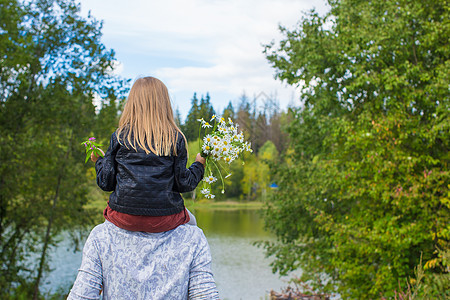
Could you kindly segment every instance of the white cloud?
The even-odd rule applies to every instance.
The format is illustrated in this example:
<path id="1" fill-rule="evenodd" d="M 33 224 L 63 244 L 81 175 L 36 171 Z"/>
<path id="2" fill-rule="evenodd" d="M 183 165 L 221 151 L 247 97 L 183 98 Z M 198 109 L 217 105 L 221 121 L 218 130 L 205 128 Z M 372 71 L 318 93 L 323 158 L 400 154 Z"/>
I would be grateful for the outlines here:
<path id="1" fill-rule="evenodd" d="M 107 72 L 114 75 L 121 75 L 124 69 L 124 67 L 123 63 L 117 60 L 116 60 L 112 62 L 112 67 L 110 68 L 108 68 Z"/>
<path id="2" fill-rule="evenodd" d="M 294 88 L 287 87 L 273 78 L 274 71 L 270 66 L 262 53 L 263 45 L 282 38 L 278 29 L 279 24 L 292 28 L 301 18 L 302 12 L 315 7 L 321 12 L 326 12 L 325 1 L 311 0 L 179 0 L 154 1 L 136 0 L 131 1 L 115 0 L 81 0 L 83 12 L 90 9 L 95 17 L 104 20 L 104 34 L 106 46 L 114 48 L 123 65 L 122 75 L 133 78 L 141 74 L 157 76 L 165 82 L 179 105 L 185 106 L 188 99 L 180 100 L 187 95 L 191 95 L 195 92 L 205 93 L 209 91 L 212 97 L 213 103 L 223 108 L 231 97 L 238 98 L 244 89 L 250 97 L 263 91 L 267 94 L 276 92 L 282 103 L 286 105 L 291 99 Z M 190 108 L 181 107 L 183 111 Z"/>

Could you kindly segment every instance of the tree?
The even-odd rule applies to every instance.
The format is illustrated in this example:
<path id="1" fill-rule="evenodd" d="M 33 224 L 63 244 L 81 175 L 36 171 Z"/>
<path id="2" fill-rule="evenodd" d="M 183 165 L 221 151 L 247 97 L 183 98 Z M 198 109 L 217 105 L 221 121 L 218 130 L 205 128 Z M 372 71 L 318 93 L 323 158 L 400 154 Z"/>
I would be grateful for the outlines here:
<path id="1" fill-rule="evenodd" d="M 264 112 L 259 112 L 258 116 L 255 121 L 254 119 L 254 124 L 252 140 L 252 147 L 255 151 L 259 151 L 260 147 L 267 141 L 269 140 L 270 129 L 270 120 L 267 120 L 266 112 L 262 111 Z"/>
<path id="2" fill-rule="evenodd" d="M 288 108 L 288 112 L 284 112 L 284 111 L 273 114 L 270 120 L 270 125 L 268 129 L 269 131 L 268 136 L 269 134 L 269 140 L 273 142 L 277 149 L 279 153 L 283 153 L 288 149 L 286 148 L 289 143 L 289 137 L 285 129 L 290 123 L 291 115 Z"/>
<path id="3" fill-rule="evenodd" d="M 198 101 L 196 93 L 194 93 L 193 97 L 191 100 L 191 108 L 186 118 L 186 120 L 183 126 L 182 125 L 182 130 L 184 134 L 188 141 L 195 140 L 197 140 L 198 136 L 198 132 L 199 124 L 197 120 L 198 119 L 200 118 Z"/>
<path id="4" fill-rule="evenodd" d="M 197 120 L 202 118 L 209 121 L 215 113 L 212 105 L 210 102 L 210 98 L 209 93 L 207 93 L 205 99 L 202 95 L 199 105 L 197 95 L 195 92 L 191 101 L 192 105 L 182 129 L 188 141 L 193 141 L 197 140 L 199 136 L 199 132 L 200 124 Z"/>
<path id="5" fill-rule="evenodd" d="M 200 117 L 205 119 L 206 120 L 210 120 L 213 115 L 215 115 L 215 112 L 211 103 L 210 102 L 210 98 L 209 93 L 207 93 L 205 98 L 202 96 L 201 98 L 199 110 L 199 115 Z"/>
<path id="6" fill-rule="evenodd" d="M 251 104 L 249 99 L 247 95 L 243 92 L 239 100 L 238 108 L 236 114 L 236 118 L 237 118 L 235 122 L 239 125 L 239 129 L 244 132 L 246 138 L 251 141 L 254 135 L 253 133 L 254 129 L 255 111 L 254 105 Z"/>
<path id="7" fill-rule="evenodd" d="M 223 116 L 227 121 L 229 117 L 230 118 L 234 121 L 233 122 L 235 121 L 235 112 L 231 101 L 230 100 L 227 106 L 224 110 L 222 114 L 222 118 Z"/>
<path id="8" fill-rule="evenodd" d="M 177 107 L 174 113 L 174 117 L 176 125 L 181 129 L 182 126 L 181 115 L 179 108 Z"/>
<path id="9" fill-rule="evenodd" d="M 302 107 L 294 111 L 292 121 L 288 129 L 292 153 L 284 158 L 289 162 L 275 168 L 279 189 L 267 204 L 266 226 L 278 236 L 279 243 L 266 243 L 267 254 L 276 256 L 273 268 L 283 274 L 292 269 L 303 268 L 303 280 L 315 279 L 316 287 L 325 291 L 337 290 L 343 298 L 364 299 L 394 296 L 394 291 L 411 277 L 422 256 L 430 272 L 442 272 L 442 259 L 437 256 L 435 249 L 447 250 L 450 237 L 448 189 L 449 164 L 449 58 L 450 50 L 446 42 L 450 32 L 448 4 L 441 1 L 380 1 L 341 0 L 329 2 L 331 10 L 323 17 L 313 11 L 305 15 L 296 30 L 281 29 L 286 38 L 277 46 L 273 43 L 265 47 L 266 56 L 276 70 L 277 77 L 301 88 Z M 322 274 L 327 274 L 330 280 L 324 282 Z"/>
<path id="10" fill-rule="evenodd" d="M 120 117 L 120 113 L 125 102 L 125 98 L 119 99 L 115 99 L 115 95 L 111 95 L 109 99 L 105 100 L 102 104 L 101 109 L 95 116 L 95 126 L 92 130 L 97 138 L 101 143 L 105 150 L 108 146 L 110 141 L 111 134 L 117 129 Z"/>
<path id="11" fill-rule="evenodd" d="M 92 103 L 94 95 L 101 97 L 113 107 L 116 99 L 120 99 L 126 90 L 126 82 L 112 75 L 114 52 L 107 49 L 101 42 L 101 24 L 90 16 L 83 18 L 79 15 L 80 7 L 73 1 L 36 0 L 23 2 L 15 1 L 0 1 L 1 26 L 0 45 L 1 52 L 0 65 L 0 156 L 2 162 L 0 168 L 0 298 L 18 297 L 39 299 L 39 287 L 47 269 L 48 249 L 57 243 L 56 236 L 61 231 L 88 222 L 91 215 L 84 207 L 87 201 L 87 168 L 84 164 L 84 154 L 80 142 L 88 137 L 95 128 L 95 111 Z M 29 257 L 39 257 L 35 263 Z M 16 294 L 16 287 L 24 292 Z"/>

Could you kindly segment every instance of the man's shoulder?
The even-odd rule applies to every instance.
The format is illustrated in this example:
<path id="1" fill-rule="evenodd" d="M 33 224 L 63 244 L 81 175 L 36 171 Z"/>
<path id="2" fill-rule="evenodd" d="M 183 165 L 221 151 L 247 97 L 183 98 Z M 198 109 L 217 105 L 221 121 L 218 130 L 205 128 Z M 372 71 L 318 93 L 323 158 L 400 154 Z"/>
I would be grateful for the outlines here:
<path id="1" fill-rule="evenodd" d="M 202 249 L 208 245 L 207 241 L 205 236 L 203 232 L 199 227 L 185 224 L 181 225 L 174 229 L 165 233 L 167 238 L 176 244 L 180 246 L 188 246 L 193 249 Z"/>
<path id="2" fill-rule="evenodd" d="M 95 226 L 91 232 L 91 237 L 103 237 L 106 235 L 116 235 L 120 232 L 124 234 L 144 236 L 149 235 L 156 237 L 162 236 L 171 237 L 180 237 L 194 239 L 204 239 L 205 237 L 203 231 L 197 226 L 188 225 L 188 224 L 181 225 L 172 230 L 166 232 L 158 233 L 149 233 L 128 231 L 120 228 L 108 221 L 106 219 L 105 222 Z"/>
<path id="3" fill-rule="evenodd" d="M 111 225 L 115 226 L 114 225 L 108 221 L 104 221 L 106 222 L 97 225 L 91 230 L 90 235 L 90 236 L 94 238 L 103 236 L 107 234 L 112 230 L 114 230 L 114 229 Z"/>
<path id="4" fill-rule="evenodd" d="M 204 235 L 203 230 L 197 226 L 187 225 L 189 224 L 183 224 L 185 225 L 181 225 L 172 230 L 175 233 L 181 233 L 187 235 L 195 236 L 199 237 L 203 237 Z"/>

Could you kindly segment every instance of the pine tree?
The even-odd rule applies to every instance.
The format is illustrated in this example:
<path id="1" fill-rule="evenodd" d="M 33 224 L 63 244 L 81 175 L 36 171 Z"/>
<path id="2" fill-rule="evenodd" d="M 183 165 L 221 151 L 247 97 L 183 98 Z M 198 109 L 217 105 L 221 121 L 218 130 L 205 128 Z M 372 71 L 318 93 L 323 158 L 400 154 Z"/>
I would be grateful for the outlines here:
<path id="1" fill-rule="evenodd" d="M 199 122 L 196 120 L 200 118 L 200 108 L 198 102 L 197 94 L 195 92 L 191 101 L 191 108 L 186 118 L 186 120 L 182 128 L 183 132 L 185 135 L 188 141 L 192 141 L 197 139 L 198 137 Z"/>
<path id="2" fill-rule="evenodd" d="M 230 100 L 227 106 L 224 110 L 222 114 L 222 115 L 227 121 L 229 117 L 230 118 L 234 121 L 235 121 L 235 112 L 231 101 Z"/>

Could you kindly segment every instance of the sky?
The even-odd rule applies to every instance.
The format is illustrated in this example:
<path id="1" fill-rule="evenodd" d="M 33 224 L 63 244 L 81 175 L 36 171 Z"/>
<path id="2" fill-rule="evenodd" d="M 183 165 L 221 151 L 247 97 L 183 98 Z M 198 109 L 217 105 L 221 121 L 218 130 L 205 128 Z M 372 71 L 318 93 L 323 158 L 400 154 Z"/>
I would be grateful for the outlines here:
<path id="1" fill-rule="evenodd" d="M 198 99 L 209 93 L 214 108 L 219 115 L 231 100 L 235 108 L 244 92 L 251 99 L 260 95 L 275 96 L 283 110 L 289 105 L 299 105 L 299 91 L 274 77 L 275 72 L 263 54 L 264 46 L 273 41 L 280 41 L 283 37 L 279 30 L 279 25 L 293 30 L 305 11 L 315 8 L 321 15 L 329 9 L 324 0 L 158 0 L 80 0 L 82 13 L 86 16 L 89 11 L 97 20 L 103 20 L 103 42 L 106 47 L 115 49 L 117 61 L 116 74 L 134 80 L 143 76 L 153 76 L 164 82 L 168 88 L 174 109 L 178 108 L 184 120 L 189 110 L 193 94 L 197 93 Z M 259 96 L 256 106 L 261 106 L 266 96 Z"/>

